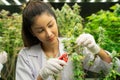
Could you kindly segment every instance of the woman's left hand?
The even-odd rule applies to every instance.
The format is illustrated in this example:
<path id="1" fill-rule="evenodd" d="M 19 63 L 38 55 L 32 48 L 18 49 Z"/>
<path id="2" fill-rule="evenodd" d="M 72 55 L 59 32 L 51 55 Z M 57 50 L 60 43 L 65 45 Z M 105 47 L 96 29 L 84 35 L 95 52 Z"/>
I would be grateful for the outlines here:
<path id="1" fill-rule="evenodd" d="M 77 38 L 76 42 L 79 46 L 80 45 L 84 47 L 86 47 L 94 54 L 98 54 L 100 52 L 100 48 L 96 43 L 93 36 L 90 34 L 84 34 L 86 33 L 82 34 Z"/>

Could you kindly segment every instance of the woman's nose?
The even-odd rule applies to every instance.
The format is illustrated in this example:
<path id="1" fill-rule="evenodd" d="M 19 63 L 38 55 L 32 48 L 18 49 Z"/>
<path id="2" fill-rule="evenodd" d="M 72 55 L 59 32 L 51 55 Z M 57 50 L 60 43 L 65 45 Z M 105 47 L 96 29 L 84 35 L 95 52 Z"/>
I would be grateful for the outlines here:
<path id="1" fill-rule="evenodd" d="M 52 35 L 52 31 L 50 29 L 46 29 L 46 36 L 49 37 Z"/>

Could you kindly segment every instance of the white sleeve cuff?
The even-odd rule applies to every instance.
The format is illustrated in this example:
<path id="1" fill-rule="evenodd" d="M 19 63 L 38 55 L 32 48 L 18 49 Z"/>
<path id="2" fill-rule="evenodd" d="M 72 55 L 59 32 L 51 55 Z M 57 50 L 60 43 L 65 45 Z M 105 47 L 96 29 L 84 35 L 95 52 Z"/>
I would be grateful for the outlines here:
<path id="1" fill-rule="evenodd" d="M 0 78 L 1 76 L 1 71 L 3 67 L 3 64 L 0 63 Z"/>
<path id="2" fill-rule="evenodd" d="M 3 68 L 3 64 L 0 63 L 0 74 L 2 69 Z"/>

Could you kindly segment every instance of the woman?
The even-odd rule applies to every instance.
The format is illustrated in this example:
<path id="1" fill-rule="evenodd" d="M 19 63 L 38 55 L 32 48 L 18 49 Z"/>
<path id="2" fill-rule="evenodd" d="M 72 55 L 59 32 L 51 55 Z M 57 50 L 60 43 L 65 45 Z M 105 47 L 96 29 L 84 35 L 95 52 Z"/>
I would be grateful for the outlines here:
<path id="1" fill-rule="evenodd" d="M 56 75 L 57 75 L 60 80 L 73 80 L 72 77 L 72 63 L 69 58 L 67 64 L 64 60 L 60 60 L 59 57 L 60 56 L 65 52 L 64 49 L 64 47 L 61 41 L 62 41 L 62 38 L 59 38 L 59 33 L 56 20 L 56 17 L 54 13 L 50 7 L 46 3 L 39 1 L 29 1 L 27 4 L 27 5 L 23 11 L 23 17 L 22 15 L 23 20 L 22 27 L 22 36 L 24 44 L 25 47 L 20 51 L 18 56 L 16 70 L 16 80 L 54 80 Z M 89 34 L 83 34 L 79 36 L 76 42 L 80 45 L 86 47 L 84 51 L 86 57 L 84 61 L 86 63 L 84 68 L 87 69 L 88 69 L 88 65 L 86 62 L 92 59 L 95 53 L 99 55 L 93 66 L 91 66 L 90 71 L 92 71 L 97 72 L 101 70 L 106 70 L 108 68 L 105 66 L 109 66 L 111 61 L 111 59 L 109 55 L 95 43 L 93 36 Z"/>

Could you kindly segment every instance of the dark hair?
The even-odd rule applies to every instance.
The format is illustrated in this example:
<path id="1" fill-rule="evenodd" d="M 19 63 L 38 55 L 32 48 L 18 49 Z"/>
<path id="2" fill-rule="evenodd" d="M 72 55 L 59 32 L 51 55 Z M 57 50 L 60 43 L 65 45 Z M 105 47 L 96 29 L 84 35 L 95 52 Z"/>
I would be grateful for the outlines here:
<path id="1" fill-rule="evenodd" d="M 46 12 L 52 16 L 56 19 L 56 15 L 55 14 L 51 8 L 51 6 L 50 5 L 39 0 L 35 0 L 33 1 L 34 0 L 30 1 L 26 4 L 26 6 L 23 11 L 22 20 L 23 20 L 22 25 L 22 37 L 24 44 L 25 47 L 30 47 L 36 44 L 40 43 L 40 41 L 34 36 L 33 35 L 31 31 L 31 26 L 32 26 L 34 22 L 34 18 L 38 15 L 40 15 L 45 12 Z"/>

